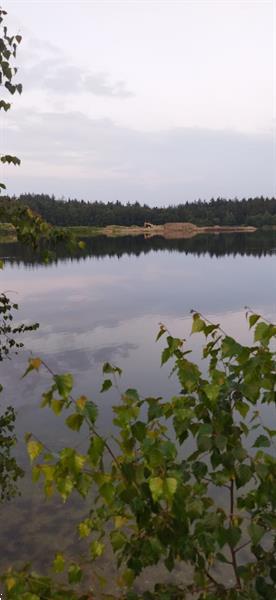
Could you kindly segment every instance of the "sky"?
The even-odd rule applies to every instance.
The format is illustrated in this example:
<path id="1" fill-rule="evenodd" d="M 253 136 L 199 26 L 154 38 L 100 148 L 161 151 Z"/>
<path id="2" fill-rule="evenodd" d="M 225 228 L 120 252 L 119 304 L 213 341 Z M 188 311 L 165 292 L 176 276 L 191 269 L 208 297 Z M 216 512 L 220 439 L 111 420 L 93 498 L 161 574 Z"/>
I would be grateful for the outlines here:
<path id="1" fill-rule="evenodd" d="M 11 194 L 30 192 L 54 194 L 58 197 L 105 201 L 139 202 L 160 206 L 220 196 L 227 197 L 276 196 L 276 0 L 191 0 L 73 0 L 3 0 L 2 5 L 8 11 L 7 24 L 10 33 L 19 33 L 24 37 L 17 56 L 18 80 L 23 83 L 23 94 L 12 98 L 13 106 L 9 113 L 1 115 L 1 144 L 5 153 L 16 154 L 22 159 L 21 167 L 3 166 L 1 175 Z"/>

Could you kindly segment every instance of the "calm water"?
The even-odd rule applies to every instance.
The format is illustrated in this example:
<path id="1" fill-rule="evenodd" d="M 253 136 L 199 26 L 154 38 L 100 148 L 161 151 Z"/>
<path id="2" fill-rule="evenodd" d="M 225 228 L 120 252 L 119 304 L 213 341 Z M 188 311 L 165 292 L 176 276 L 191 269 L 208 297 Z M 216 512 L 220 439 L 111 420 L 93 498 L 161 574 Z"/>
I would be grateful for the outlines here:
<path id="1" fill-rule="evenodd" d="M 1 275 L 1 290 L 6 291 L 20 306 L 19 320 L 37 321 L 41 324 L 38 331 L 25 337 L 25 350 L 16 358 L 1 365 L 1 381 L 5 388 L 1 400 L 2 404 L 14 403 L 18 411 L 19 458 L 23 465 L 27 464 L 22 436 L 25 431 L 35 431 L 44 442 L 57 450 L 70 441 L 74 443 L 75 437 L 62 427 L 62 418 L 53 417 L 49 411 L 39 409 L 40 394 L 49 384 L 48 376 L 35 374 L 20 381 L 30 351 L 43 358 L 55 372 L 71 371 L 74 375 L 76 393 L 82 392 L 98 402 L 101 408 L 100 426 L 104 431 L 109 431 L 111 420 L 110 407 L 116 398 L 112 391 L 102 397 L 99 393 L 102 363 L 107 360 L 123 368 L 122 388 L 135 386 L 143 394 L 168 395 L 178 390 L 177 381 L 168 378 L 169 368 L 160 369 L 160 353 L 163 345 L 154 342 L 160 321 L 165 323 L 174 335 L 188 337 L 187 343 L 193 347 L 195 360 L 199 360 L 199 337 L 189 340 L 191 308 L 197 309 L 212 320 L 222 323 L 224 329 L 244 342 L 249 341 L 244 306 L 248 305 L 269 319 L 276 319 L 276 232 L 265 233 L 198 236 L 189 240 L 171 240 L 134 238 L 114 239 L 100 238 L 87 239 L 86 251 L 74 257 L 61 250 L 56 261 L 48 265 L 42 264 L 39 255 L 34 257 L 30 251 L 13 244 L 0 244 L 0 256 L 6 258 L 6 266 Z M 36 558 L 37 564 L 43 564 L 46 557 L 61 546 L 73 555 L 77 550 L 77 538 L 69 535 L 72 523 L 79 515 L 80 508 L 76 497 L 65 508 L 56 500 L 47 503 L 31 488 L 28 477 L 23 483 L 23 496 L 6 507 L 1 508 L 0 525 L 5 547 L 2 564 L 19 559 Z"/>

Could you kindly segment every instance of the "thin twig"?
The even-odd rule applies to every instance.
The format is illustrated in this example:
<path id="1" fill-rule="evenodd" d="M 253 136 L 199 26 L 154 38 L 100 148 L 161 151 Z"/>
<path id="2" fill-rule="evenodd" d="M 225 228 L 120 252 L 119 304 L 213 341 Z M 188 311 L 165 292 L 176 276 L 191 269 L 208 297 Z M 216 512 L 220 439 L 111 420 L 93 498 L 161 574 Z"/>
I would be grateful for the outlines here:
<path id="1" fill-rule="evenodd" d="M 241 589 L 241 581 L 238 573 L 238 569 L 235 550 L 234 549 L 231 544 L 229 544 L 231 555 L 232 560 L 232 564 L 236 579 L 237 583 L 238 589 Z M 230 486 L 230 512 L 229 517 L 231 527 L 233 525 L 234 511 L 234 481 L 232 478 Z"/>

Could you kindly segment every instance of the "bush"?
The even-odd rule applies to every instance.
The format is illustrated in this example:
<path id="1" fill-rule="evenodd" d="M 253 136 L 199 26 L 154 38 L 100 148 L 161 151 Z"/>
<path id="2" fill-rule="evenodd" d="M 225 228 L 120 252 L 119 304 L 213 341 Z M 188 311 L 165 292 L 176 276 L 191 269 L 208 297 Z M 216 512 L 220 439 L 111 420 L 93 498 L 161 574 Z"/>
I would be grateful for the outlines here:
<path id="1" fill-rule="evenodd" d="M 183 340 L 173 337 L 162 324 L 157 338 L 166 336 L 166 344 L 162 354 L 162 365 L 171 359 L 181 392 L 169 400 L 149 397 L 141 398 L 136 390 L 130 389 L 123 393 L 119 404 L 113 407 L 116 440 L 103 438 L 97 429 L 97 406 L 84 396 L 72 398 L 73 379 L 70 374 L 50 375 L 52 379 L 51 386 L 43 395 L 43 406 L 49 406 L 58 416 L 65 410 L 66 426 L 75 431 L 87 430 L 89 440 L 83 453 L 72 447 L 63 448 L 59 455 L 53 454 L 30 433 L 27 437 L 27 449 L 33 465 L 33 480 L 43 479 L 46 497 L 58 492 L 65 501 L 76 490 L 84 499 L 92 492 L 91 509 L 78 528 L 79 536 L 87 539 L 87 556 L 84 563 L 92 564 L 105 554 L 110 545 L 117 561 L 120 589 L 116 595 L 101 593 L 103 598 L 179 600 L 194 597 L 201 600 L 230 599 L 274 599 L 276 595 L 276 562 L 275 545 L 276 467 L 273 455 L 273 438 L 276 433 L 262 422 L 262 405 L 275 405 L 275 353 L 271 347 L 275 338 L 276 328 L 255 314 L 248 314 L 249 327 L 254 329 L 253 345 L 244 346 L 223 332 L 218 325 L 207 322 L 197 312 L 193 316 L 192 332 L 204 333 L 203 357 L 208 366 L 207 376 L 191 361 Z M 4 576 L 7 598 L 34 600 L 45 598 L 93 598 L 93 592 L 82 593 L 82 580 L 86 567 L 81 563 L 67 564 L 65 557 L 58 553 L 53 563 L 56 573 L 67 572 L 68 588 L 56 587 L 57 583 L 49 578 L 40 578 L 26 569 L 21 573 L 11 571 Z M 135 580 L 146 568 L 160 563 L 172 576 L 162 584 L 153 580 L 150 589 L 139 592 Z M 122 373 L 119 368 L 106 363 L 103 368 L 105 377 L 101 391 L 107 391 Z M 176 585 L 173 571 L 181 561 L 191 566 L 191 579 Z M 36 357 L 30 360 L 26 373 L 48 367 Z"/>

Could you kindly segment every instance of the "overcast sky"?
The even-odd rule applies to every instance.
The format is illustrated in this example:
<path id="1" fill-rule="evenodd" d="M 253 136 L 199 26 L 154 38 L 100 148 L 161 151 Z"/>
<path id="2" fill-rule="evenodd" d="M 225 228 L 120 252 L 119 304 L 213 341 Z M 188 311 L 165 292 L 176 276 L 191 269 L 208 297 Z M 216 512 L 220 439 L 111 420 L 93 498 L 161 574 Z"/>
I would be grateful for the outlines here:
<path id="1" fill-rule="evenodd" d="M 276 56 L 276 0 L 224 0 L 215 1 L 157 0 L 77 0 L 3 0 L 2 4 L 9 12 L 7 23 L 10 33 L 22 33 L 23 40 L 18 52 L 19 80 L 24 84 L 23 96 L 13 97 L 13 110 L 1 116 L 3 152 L 20 155 L 23 163 L 19 168 L 4 166 L 2 176 L 7 183 L 9 193 L 44 192 L 90 200 L 144 202 L 154 205 L 171 204 L 214 196 L 239 197 L 257 195 L 276 195 L 275 96 Z"/>

